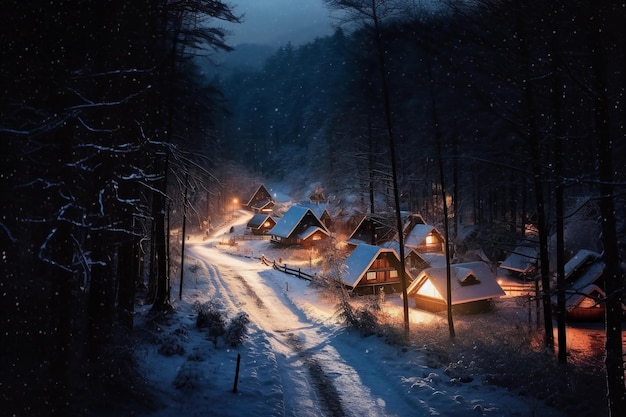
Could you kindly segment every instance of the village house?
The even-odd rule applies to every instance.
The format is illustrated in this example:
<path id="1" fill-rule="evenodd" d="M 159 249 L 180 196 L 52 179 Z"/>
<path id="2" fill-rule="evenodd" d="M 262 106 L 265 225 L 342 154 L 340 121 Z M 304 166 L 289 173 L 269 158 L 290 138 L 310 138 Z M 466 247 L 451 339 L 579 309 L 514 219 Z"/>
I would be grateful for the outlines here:
<path id="1" fill-rule="evenodd" d="M 504 296 L 504 292 L 497 282 L 495 274 L 486 263 L 479 261 L 451 265 L 450 271 L 451 295 L 451 303 L 455 312 L 462 313 L 477 313 L 487 311 L 492 307 L 494 298 Z M 446 267 L 436 267 L 423 270 L 411 283 L 407 288 L 407 296 L 414 299 L 416 308 L 434 312 L 446 310 L 447 306 L 447 272 Z"/>
<path id="2" fill-rule="evenodd" d="M 416 250 L 418 253 L 440 253 L 444 252 L 444 246 L 445 240 L 443 236 L 434 226 L 425 224 L 421 218 L 421 216 L 417 217 L 413 214 L 410 218 L 412 219 L 404 230 L 404 242 L 406 246 Z M 421 222 L 414 220 L 420 218 Z"/>
<path id="3" fill-rule="evenodd" d="M 419 272 L 431 266 L 427 260 L 421 255 L 413 249 L 409 247 L 405 246 L 404 250 L 405 264 L 405 269 L 409 272 L 411 280 L 417 276 Z M 387 242 L 382 246 L 384 247 L 393 249 L 398 255 L 400 253 L 399 248 L 399 244 L 396 240 L 391 242 Z"/>
<path id="4" fill-rule="evenodd" d="M 395 250 L 367 244 L 359 244 L 344 261 L 344 272 L 342 275 L 342 282 L 355 293 L 362 294 L 373 294 L 378 293 L 382 288 L 387 293 L 398 292 L 402 290 L 400 273 L 401 263 Z M 407 272 L 407 281 L 409 276 Z"/>
<path id="5" fill-rule="evenodd" d="M 601 300 L 605 298 L 606 295 L 603 289 L 602 276 L 604 271 L 605 265 L 601 258 L 600 254 L 587 250 L 581 250 L 571 259 L 564 265 L 566 286 L 565 291 L 565 297 L 566 319 L 572 321 L 596 321 L 604 319 L 605 305 Z M 551 300 L 555 308 L 557 305 L 557 295 L 554 289 Z"/>
<path id="6" fill-rule="evenodd" d="M 326 227 L 309 208 L 295 205 L 289 208 L 282 218 L 278 219 L 275 226 L 266 233 L 271 235 L 271 241 L 274 243 L 287 246 L 296 245 L 300 245 L 303 247 L 308 247 L 315 246 L 330 236 L 330 232 Z"/>
<path id="7" fill-rule="evenodd" d="M 248 209 L 256 213 L 267 213 L 271 212 L 273 207 L 275 203 L 274 199 L 271 194 L 263 184 L 255 187 L 245 194 L 246 198 L 242 200 L 242 205 Z"/>
<path id="8" fill-rule="evenodd" d="M 248 222 L 246 227 L 249 229 L 250 233 L 256 235 L 263 235 L 265 234 L 276 225 L 276 220 L 268 214 L 264 213 L 256 213 Z"/>
<path id="9" fill-rule="evenodd" d="M 328 230 L 332 231 L 333 222 L 330 214 L 328 210 L 328 203 L 324 202 L 315 201 L 309 200 L 303 200 L 298 203 L 299 206 L 305 207 L 310 209 L 326 227 Z"/>
<path id="10" fill-rule="evenodd" d="M 396 230 L 393 226 L 393 220 L 378 216 L 365 215 L 349 237 L 346 242 L 349 246 L 353 248 L 361 244 L 377 245 L 381 245 L 387 242 L 392 241 Z"/>
<path id="11" fill-rule="evenodd" d="M 508 271 L 514 275 L 523 278 L 533 275 L 537 271 L 539 256 L 539 249 L 537 245 L 531 244 L 522 244 L 515 247 L 515 248 L 500 265 L 500 267 Z"/>

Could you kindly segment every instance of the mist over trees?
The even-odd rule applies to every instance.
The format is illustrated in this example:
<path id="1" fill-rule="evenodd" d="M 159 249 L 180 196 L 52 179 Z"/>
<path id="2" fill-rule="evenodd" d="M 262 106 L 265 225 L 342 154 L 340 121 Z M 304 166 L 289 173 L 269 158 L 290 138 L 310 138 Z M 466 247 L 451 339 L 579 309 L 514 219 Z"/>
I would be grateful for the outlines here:
<path id="1" fill-rule="evenodd" d="M 183 212 L 198 227 L 227 205 L 230 193 L 254 177 L 292 182 L 298 185 L 322 184 L 325 194 L 361 213 L 392 211 L 393 197 L 376 41 L 368 27 L 356 23 L 299 47 L 287 42 L 258 69 L 254 65 L 224 73 L 205 66 L 199 55 L 231 49 L 218 21 L 239 21 L 229 7 L 217 0 L 154 1 L 86 0 L 79 7 L 60 0 L 42 2 L 10 0 L 0 15 L 0 168 L 0 318 L 0 368 L 3 411 L 20 415 L 79 415 L 95 404 L 104 408 L 110 398 L 131 398 L 141 391 L 130 348 L 135 304 L 139 298 L 157 313 L 170 309 L 170 223 L 180 227 Z M 623 32 L 626 13 L 620 2 L 485 0 L 449 3 L 440 9 L 421 9 L 410 0 L 388 2 L 400 12 L 382 20 L 378 33 L 383 42 L 396 149 L 398 190 L 402 209 L 422 214 L 430 224 L 443 224 L 443 197 L 449 208 L 451 246 L 460 252 L 465 225 L 476 226 L 474 240 L 494 262 L 523 239 L 539 239 L 545 284 L 557 268 L 551 238 L 563 222 L 565 259 L 584 247 L 603 253 L 608 270 L 607 324 L 614 330 L 607 343 L 608 383 L 622 387 L 611 404 L 614 416 L 624 410 L 620 309 L 624 291 L 623 262 L 626 256 L 626 151 L 624 106 L 626 55 Z M 546 347 L 553 348 L 553 342 L 546 331 Z"/>

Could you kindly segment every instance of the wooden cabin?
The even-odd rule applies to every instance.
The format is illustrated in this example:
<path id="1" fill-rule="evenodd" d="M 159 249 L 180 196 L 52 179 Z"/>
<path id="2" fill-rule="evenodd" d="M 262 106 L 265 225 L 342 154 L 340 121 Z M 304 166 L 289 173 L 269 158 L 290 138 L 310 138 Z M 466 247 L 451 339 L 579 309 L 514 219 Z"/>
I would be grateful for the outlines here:
<path id="1" fill-rule="evenodd" d="M 310 209 L 326 227 L 328 230 L 332 230 L 333 222 L 332 218 L 329 213 L 328 208 L 328 204 L 324 202 L 315 202 L 310 200 L 308 201 L 305 200 L 298 203 L 299 206 L 305 207 Z"/>
<path id="2" fill-rule="evenodd" d="M 412 226 L 406 229 L 404 242 L 406 246 L 416 250 L 418 253 L 443 253 L 445 240 L 443 236 L 434 226 L 421 223 L 414 223 Z"/>
<path id="3" fill-rule="evenodd" d="M 382 288 L 386 293 L 399 292 L 402 290 L 401 283 L 401 278 L 399 273 L 401 266 L 398 256 L 394 249 L 365 244 L 360 244 L 355 248 L 344 262 L 344 273 L 342 277 L 342 282 L 354 292 L 358 294 L 377 294 Z"/>
<path id="4" fill-rule="evenodd" d="M 495 274 L 485 262 L 469 262 L 451 265 L 450 271 L 451 295 L 451 303 L 455 312 L 467 314 L 478 313 L 490 310 L 492 306 L 494 298 L 504 296 L 504 292 L 497 282 Z M 447 310 L 447 272 L 446 267 L 437 267 L 424 269 L 411 283 L 407 288 L 407 295 L 414 299 L 416 308 L 435 312 Z"/>
<path id="5" fill-rule="evenodd" d="M 581 250 L 571 259 L 566 264 L 564 268 L 565 272 L 565 281 L 567 285 L 565 292 L 565 297 L 566 319 L 570 321 L 600 321 L 604 319 L 605 313 L 605 303 L 600 302 L 606 295 L 603 289 L 603 274 L 605 265 L 601 258 L 600 254 L 587 250 Z M 551 300 L 555 309 L 557 305 L 557 295 L 554 290 Z"/>
<path id="6" fill-rule="evenodd" d="M 274 205 L 275 201 L 271 194 L 263 184 L 262 184 L 254 188 L 254 192 L 248 193 L 249 198 L 242 200 L 242 205 L 256 213 L 266 213 L 271 212 Z"/>
<path id="7" fill-rule="evenodd" d="M 329 237 L 331 233 L 310 209 L 305 207 L 294 205 L 289 208 L 282 218 L 278 219 L 276 225 L 266 233 L 271 235 L 271 242 L 286 246 L 299 245 L 306 247 L 316 246 Z"/>
<path id="8" fill-rule="evenodd" d="M 404 250 L 405 264 L 405 269 L 409 272 L 411 280 L 417 276 L 421 271 L 431 266 L 428 261 L 423 258 L 420 254 L 413 249 L 405 246 Z M 383 247 L 390 248 L 397 252 L 396 253 L 400 254 L 399 247 L 399 243 L 395 241 L 384 243 Z"/>
<path id="9" fill-rule="evenodd" d="M 375 217 L 368 215 L 363 217 L 348 239 L 346 243 L 353 248 L 361 244 L 367 244 L 377 246 L 393 240 L 396 230 L 393 226 L 393 221 L 391 218 L 388 222 L 385 218 L 377 216 Z"/>
<path id="10" fill-rule="evenodd" d="M 523 245 L 519 245 L 511 252 L 500 265 L 500 267 L 519 277 L 525 277 L 532 276 L 537 270 L 539 259 L 539 249 L 537 245 L 531 245 L 525 244 Z"/>
<path id="11" fill-rule="evenodd" d="M 247 227 L 253 235 L 263 235 L 265 234 L 276 225 L 276 220 L 268 214 L 264 213 L 256 213 L 249 221 L 247 224 Z"/>

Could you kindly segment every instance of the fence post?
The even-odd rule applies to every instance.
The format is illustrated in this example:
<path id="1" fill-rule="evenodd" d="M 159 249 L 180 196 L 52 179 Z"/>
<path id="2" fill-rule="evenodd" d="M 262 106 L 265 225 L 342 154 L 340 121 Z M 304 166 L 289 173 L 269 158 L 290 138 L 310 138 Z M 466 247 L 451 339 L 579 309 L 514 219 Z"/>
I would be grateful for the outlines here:
<path id="1" fill-rule="evenodd" d="M 233 393 L 237 393 L 238 378 L 240 367 L 240 363 L 241 357 L 239 353 L 237 355 L 236 370 L 234 384 L 233 389 Z"/>

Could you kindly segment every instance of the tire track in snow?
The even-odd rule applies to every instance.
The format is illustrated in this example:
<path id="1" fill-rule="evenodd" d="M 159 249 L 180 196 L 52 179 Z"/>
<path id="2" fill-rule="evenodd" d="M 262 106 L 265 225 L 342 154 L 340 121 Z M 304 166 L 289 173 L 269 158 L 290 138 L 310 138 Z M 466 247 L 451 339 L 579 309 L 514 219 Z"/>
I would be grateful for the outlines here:
<path id="1" fill-rule="evenodd" d="M 287 341 L 301 358 L 312 380 L 317 392 L 321 399 L 321 405 L 326 413 L 323 414 L 335 417 L 345 417 L 345 413 L 343 409 L 341 399 L 332 381 L 324 370 L 319 361 L 315 359 L 312 355 L 305 350 L 301 340 L 298 336 L 293 333 L 288 333 L 286 336 Z"/>
<path id="2" fill-rule="evenodd" d="M 255 280 L 250 282 L 236 271 L 237 267 L 196 256 L 211 270 L 210 278 L 218 296 L 227 298 L 232 308 L 249 307 L 250 318 L 270 342 L 274 340 L 277 363 L 281 369 L 284 391 L 285 415 L 341 417 L 350 416 L 386 416 L 385 406 L 377 399 L 372 398 L 369 388 L 363 385 L 358 372 L 347 363 L 330 343 L 334 336 L 332 329 L 310 320 L 302 310 L 280 291 L 278 283 L 261 276 L 255 271 Z M 239 299 L 237 294 L 246 294 L 247 299 Z M 280 350 L 289 349 L 290 354 L 281 354 Z"/>

